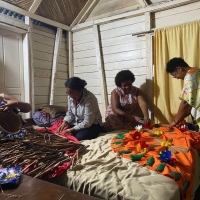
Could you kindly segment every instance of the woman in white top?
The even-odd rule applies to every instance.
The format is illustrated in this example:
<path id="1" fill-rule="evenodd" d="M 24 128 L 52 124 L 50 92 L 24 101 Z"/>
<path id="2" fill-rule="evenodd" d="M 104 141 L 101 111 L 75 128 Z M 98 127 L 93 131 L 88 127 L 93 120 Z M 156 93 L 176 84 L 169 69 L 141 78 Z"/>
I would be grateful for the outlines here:
<path id="1" fill-rule="evenodd" d="M 97 99 L 94 94 L 87 90 L 85 87 L 87 85 L 86 81 L 81 79 L 77 77 L 72 77 L 65 82 L 66 92 L 68 96 L 68 110 L 62 124 L 58 129 L 58 133 L 59 132 L 65 133 L 70 132 L 79 140 L 92 139 L 97 137 L 100 132 L 100 127 L 102 124 L 102 117 L 99 108 Z M 70 127 L 66 130 L 62 131 L 65 126 L 69 125 L 68 126 Z"/>

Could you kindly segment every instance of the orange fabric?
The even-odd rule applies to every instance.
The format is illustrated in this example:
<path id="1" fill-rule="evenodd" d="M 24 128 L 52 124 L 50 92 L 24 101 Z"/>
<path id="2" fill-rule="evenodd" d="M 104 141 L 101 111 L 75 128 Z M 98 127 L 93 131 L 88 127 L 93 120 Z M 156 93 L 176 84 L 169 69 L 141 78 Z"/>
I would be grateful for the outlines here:
<path id="1" fill-rule="evenodd" d="M 172 153 L 172 158 L 175 158 L 176 160 L 174 164 L 167 164 L 162 172 L 157 172 L 169 177 L 174 178 L 170 174 L 170 172 L 179 172 L 183 175 L 180 180 L 176 182 L 179 186 L 182 191 L 183 185 L 186 180 L 190 180 L 190 185 L 187 190 L 185 199 L 190 200 L 192 195 L 193 182 L 195 169 L 195 157 L 196 157 L 194 149 L 195 147 L 200 154 L 200 134 L 198 133 L 188 131 L 183 133 L 176 128 L 173 129 L 176 134 L 170 133 L 167 128 L 162 127 L 160 128 L 154 129 L 151 131 L 159 130 L 163 131 L 163 134 L 157 138 L 163 141 L 167 141 L 169 139 L 173 139 L 172 143 L 172 147 L 175 146 L 189 148 L 189 152 L 184 152 L 180 151 L 176 154 Z M 159 154 L 161 150 L 165 150 L 167 148 L 160 145 L 155 140 L 156 137 L 152 136 L 150 136 L 148 132 L 142 132 L 142 138 L 148 145 L 152 146 L 145 154 L 140 161 L 135 161 L 144 167 L 148 159 L 153 156 L 155 160 L 155 162 L 152 167 L 150 166 L 145 166 L 148 168 L 155 171 L 158 166 L 162 163 L 159 158 Z M 123 158 L 131 159 L 129 154 L 141 154 L 137 149 L 140 143 L 140 140 L 134 140 L 133 135 L 136 131 L 134 130 L 126 133 L 124 139 L 119 139 L 113 138 L 111 142 L 111 147 L 113 151 L 117 153 L 123 150 L 131 150 L 132 152 L 128 154 L 122 154 Z M 121 144 L 114 144 L 114 142 L 124 142 Z"/>

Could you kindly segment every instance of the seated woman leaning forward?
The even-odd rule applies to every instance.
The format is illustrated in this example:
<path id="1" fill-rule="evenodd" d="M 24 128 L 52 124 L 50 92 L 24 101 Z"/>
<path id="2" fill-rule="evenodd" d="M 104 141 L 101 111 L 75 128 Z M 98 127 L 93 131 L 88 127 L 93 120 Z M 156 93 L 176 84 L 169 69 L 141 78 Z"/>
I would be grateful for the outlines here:
<path id="1" fill-rule="evenodd" d="M 141 124 L 148 124 L 150 121 L 148 115 L 148 110 L 146 101 L 142 91 L 138 88 L 132 85 L 135 80 L 135 76 L 134 75 L 131 71 L 127 70 L 122 70 L 116 75 L 115 79 L 115 83 L 117 87 L 112 91 L 111 96 L 111 104 L 107 107 L 105 120 L 106 122 L 104 126 L 111 131 L 114 130 L 126 129 Z"/>
<path id="2" fill-rule="evenodd" d="M 87 90 L 85 87 L 87 85 L 86 81 L 81 79 L 77 77 L 72 77 L 65 82 L 66 92 L 68 95 L 68 112 L 67 112 L 62 124 L 58 129 L 58 133 L 59 132 L 65 133 L 70 132 L 79 140 L 92 139 L 97 137 L 100 132 L 100 127 L 102 124 L 102 117 L 99 108 L 97 99 L 94 94 Z M 62 131 L 65 126 L 69 126 L 68 130 Z"/>

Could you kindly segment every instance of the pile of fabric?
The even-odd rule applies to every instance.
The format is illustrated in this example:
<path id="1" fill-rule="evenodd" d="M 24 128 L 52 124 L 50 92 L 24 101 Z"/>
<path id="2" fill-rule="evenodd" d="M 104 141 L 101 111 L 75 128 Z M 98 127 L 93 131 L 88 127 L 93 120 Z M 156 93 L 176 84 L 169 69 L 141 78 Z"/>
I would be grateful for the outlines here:
<path id="1" fill-rule="evenodd" d="M 52 105 L 48 105 L 44 106 L 39 109 L 34 113 L 33 113 L 32 117 L 35 122 L 38 126 L 49 127 L 53 125 L 56 122 L 62 119 L 63 119 L 66 114 L 67 110 L 67 107 L 58 106 Z"/>
<path id="2" fill-rule="evenodd" d="M 168 127 L 163 127 L 148 129 L 144 129 L 140 127 L 139 129 L 127 132 L 123 132 L 116 135 L 116 137 L 112 139 L 111 143 L 111 147 L 114 152 L 121 156 L 157 172 L 161 174 L 171 178 L 179 185 L 181 193 L 184 198 L 189 200 L 191 196 L 192 192 L 194 176 L 196 158 L 195 149 L 200 153 L 200 135 L 198 132 L 190 131 L 186 131 L 182 132 L 176 128 L 171 132 Z"/>

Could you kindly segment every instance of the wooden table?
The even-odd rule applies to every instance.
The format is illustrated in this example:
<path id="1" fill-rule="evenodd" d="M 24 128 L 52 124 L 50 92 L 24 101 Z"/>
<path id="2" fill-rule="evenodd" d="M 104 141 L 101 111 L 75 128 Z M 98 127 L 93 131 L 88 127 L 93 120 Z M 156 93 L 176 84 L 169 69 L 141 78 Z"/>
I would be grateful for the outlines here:
<path id="1" fill-rule="evenodd" d="M 54 184 L 35 178 L 26 175 L 22 175 L 22 179 L 20 184 L 18 188 L 10 190 L 4 190 L 4 193 L 9 194 L 18 195 L 20 195 L 27 194 L 19 199 L 21 200 L 97 200 L 100 198 L 93 197 L 77 192 L 74 191 L 64 187 Z M 0 191 L 0 199 L 3 200 L 8 197 L 4 196 Z M 13 200 L 18 199 L 16 198 L 7 198 Z"/>

